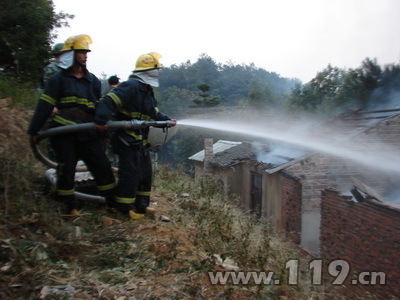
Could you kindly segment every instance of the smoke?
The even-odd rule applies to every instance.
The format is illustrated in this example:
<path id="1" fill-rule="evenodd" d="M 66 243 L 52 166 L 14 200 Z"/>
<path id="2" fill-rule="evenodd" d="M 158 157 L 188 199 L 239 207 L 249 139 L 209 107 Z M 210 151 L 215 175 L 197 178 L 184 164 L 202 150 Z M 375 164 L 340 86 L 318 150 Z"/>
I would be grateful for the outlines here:
<path id="1" fill-rule="evenodd" d="M 281 144 L 273 142 L 269 144 L 269 148 L 267 150 L 263 144 L 259 142 L 254 142 L 252 145 L 254 150 L 256 154 L 257 161 L 261 162 L 274 164 L 279 165 L 300 157 L 304 155 L 309 152 L 306 149 L 293 146 L 293 145 L 286 143 Z"/>
<path id="2" fill-rule="evenodd" d="M 384 195 L 385 200 L 386 200 L 393 203 L 398 204 L 400 205 L 400 187 L 396 187 L 398 188 L 392 190 L 387 194 Z"/>
<path id="3" fill-rule="evenodd" d="M 211 118 L 178 120 L 178 124 L 183 127 L 204 128 L 222 133 L 239 136 L 238 140 L 251 142 L 258 161 L 278 166 L 312 153 L 323 153 L 338 159 L 333 159 L 334 163 L 326 168 L 334 188 L 339 188 L 344 194 L 348 194 L 353 186 L 350 176 L 347 184 L 343 174 L 360 174 L 356 176 L 366 184 L 377 190 L 387 201 L 400 204 L 400 146 L 382 142 L 385 137 L 386 128 L 380 133 L 373 130 L 371 134 L 365 130 L 369 125 L 382 119 L 364 120 L 358 125 L 363 125 L 358 128 L 352 119 L 340 120 L 339 124 L 335 123 L 337 119 L 328 120 L 321 118 L 315 118 L 307 114 L 294 114 L 290 115 L 254 113 L 251 117 L 244 116 L 238 117 L 228 113 L 225 119 L 220 118 L 216 120 Z"/>
<path id="4" fill-rule="evenodd" d="M 367 145 L 349 140 L 349 133 L 345 135 L 331 131 L 328 129 L 320 128 L 314 132 L 300 130 L 296 127 L 293 128 L 281 122 L 282 129 L 276 124 L 268 126 L 264 124 L 256 126 L 255 121 L 249 122 L 238 121 L 232 122 L 224 121 L 187 119 L 177 122 L 182 126 L 188 126 L 211 129 L 226 132 L 235 133 L 250 138 L 256 138 L 260 141 L 264 141 L 267 144 L 272 142 L 291 145 L 291 147 L 286 150 L 291 152 L 295 149 L 313 151 L 318 151 L 358 163 L 373 168 L 383 171 L 392 172 L 400 174 L 400 150 L 390 145 L 382 143 L 374 143 L 370 141 Z M 280 149 L 275 147 L 275 154 Z"/>
<path id="5" fill-rule="evenodd" d="M 393 109 L 400 108 L 400 87 L 398 86 L 397 86 L 393 88 L 378 88 L 373 91 L 371 97 L 370 104 L 367 109 L 368 110 L 376 110 Z M 398 82 L 400 83 L 400 78 L 398 78 Z"/>

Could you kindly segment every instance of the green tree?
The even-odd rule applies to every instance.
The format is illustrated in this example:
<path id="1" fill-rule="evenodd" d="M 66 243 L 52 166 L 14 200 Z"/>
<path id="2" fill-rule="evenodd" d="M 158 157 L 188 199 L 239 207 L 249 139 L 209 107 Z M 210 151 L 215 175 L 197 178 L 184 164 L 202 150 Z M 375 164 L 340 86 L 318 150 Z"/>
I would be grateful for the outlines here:
<path id="1" fill-rule="evenodd" d="M 361 74 L 361 79 L 363 86 L 363 92 L 360 99 L 363 103 L 363 107 L 367 107 L 371 99 L 370 97 L 375 89 L 378 88 L 380 79 L 382 74 L 382 70 L 378 63 L 376 59 L 366 58 L 362 63 L 360 70 Z"/>
<path id="2" fill-rule="evenodd" d="M 256 108 L 260 108 L 265 106 L 265 99 L 263 99 L 262 91 L 260 85 L 258 81 L 256 80 L 257 81 L 253 81 L 249 89 L 249 92 L 248 96 L 249 100 L 249 105 Z"/>
<path id="3" fill-rule="evenodd" d="M 400 66 L 394 64 L 388 65 L 383 68 L 377 63 L 376 59 L 366 58 L 358 68 L 345 70 L 330 66 L 317 74 L 310 82 L 304 85 L 297 85 L 292 92 L 288 104 L 289 108 L 294 109 L 300 108 L 305 110 L 319 112 L 328 112 L 332 114 L 351 108 L 364 109 L 376 108 L 378 106 L 382 108 L 392 108 L 399 105 L 398 96 L 400 89 Z"/>
<path id="4" fill-rule="evenodd" d="M 390 64 L 385 66 L 382 72 L 379 82 L 379 88 L 373 91 L 372 96 L 374 103 L 369 103 L 375 106 L 394 108 L 392 107 L 398 107 L 400 104 L 400 64 Z"/>
<path id="5" fill-rule="evenodd" d="M 289 104 L 291 108 L 298 108 L 309 111 L 321 111 L 328 112 L 333 107 L 337 97 L 338 89 L 341 85 L 343 80 L 344 70 L 328 65 L 325 69 L 320 72 L 308 83 L 302 86 L 297 84 L 293 91 L 289 100 Z"/>
<path id="6" fill-rule="evenodd" d="M 257 67 L 252 63 L 249 65 L 242 64 L 238 65 L 230 61 L 224 64 L 217 63 L 210 57 L 206 54 L 202 54 L 194 64 L 188 61 L 179 65 L 174 65 L 163 68 L 160 74 L 160 92 L 163 93 L 169 88 L 174 86 L 178 88 L 196 92 L 198 84 L 207 84 L 213 87 L 213 92 L 219 96 L 222 103 L 227 106 L 234 106 L 238 104 L 240 100 L 248 98 L 251 85 L 254 80 L 258 80 L 265 96 L 268 104 L 273 103 L 282 103 L 286 102 L 288 95 L 296 84 L 301 82 L 297 79 L 282 78 L 277 74 Z"/>
<path id="7" fill-rule="evenodd" d="M 380 67 L 375 59 L 366 58 L 362 63 L 360 67 L 355 69 L 350 69 L 343 73 L 343 78 L 336 88 L 336 99 L 335 104 L 341 106 L 342 108 L 346 108 L 354 106 L 357 108 L 366 109 L 373 102 L 379 101 L 376 91 L 381 89 L 382 81 L 382 68 Z"/>
<path id="8" fill-rule="evenodd" d="M 205 107 L 203 108 L 217 106 L 221 101 L 219 96 L 211 96 L 207 93 L 210 89 L 210 86 L 207 84 L 201 84 L 196 87 L 201 91 L 198 95 L 193 101 L 197 107 Z"/>
<path id="9" fill-rule="evenodd" d="M 269 105 L 271 106 L 275 105 L 275 98 L 271 89 L 269 85 L 267 84 L 266 83 L 263 87 L 258 80 L 253 80 L 250 86 L 248 94 L 248 101 L 250 106 L 256 108 L 264 108 L 268 106 Z"/>
<path id="10" fill-rule="evenodd" d="M 51 45 L 56 35 L 51 34 L 52 30 L 64 26 L 68 26 L 67 19 L 71 19 L 75 16 L 62 12 L 58 13 L 54 13 L 54 3 L 50 0 L 2 0 L 0 3 L 0 70 L 8 72 L 20 78 L 33 82 L 39 82 L 43 67 L 50 57 Z"/>
<path id="11" fill-rule="evenodd" d="M 186 89 L 177 88 L 176 85 L 168 88 L 163 91 L 158 98 L 159 99 L 158 104 L 160 111 L 175 119 L 177 118 L 186 117 L 189 106 L 192 104 L 192 99 L 195 97 L 195 93 Z"/>
<path id="12" fill-rule="evenodd" d="M 190 68 L 188 74 L 192 78 L 192 82 L 190 84 L 188 88 L 190 89 L 196 87 L 201 84 L 207 84 L 214 87 L 212 89 L 218 92 L 218 87 L 216 83 L 219 81 L 220 75 L 219 65 L 208 55 L 206 53 L 202 53 L 198 59 Z"/>
<path id="13" fill-rule="evenodd" d="M 160 76 L 160 85 L 159 90 L 167 89 L 170 87 L 176 87 L 182 89 L 190 89 L 191 81 L 193 81 L 188 71 L 193 67 L 189 60 L 184 63 L 182 63 L 178 66 L 179 65 L 174 64 L 169 67 L 165 67 L 161 69 Z"/>

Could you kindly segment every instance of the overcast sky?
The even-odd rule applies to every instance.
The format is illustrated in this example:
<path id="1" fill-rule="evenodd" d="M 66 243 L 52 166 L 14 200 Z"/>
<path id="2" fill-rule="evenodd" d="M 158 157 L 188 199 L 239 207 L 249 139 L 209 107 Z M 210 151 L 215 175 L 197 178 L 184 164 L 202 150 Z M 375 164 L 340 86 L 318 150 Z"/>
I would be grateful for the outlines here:
<path id="1" fill-rule="evenodd" d="M 58 37 L 55 42 L 62 42 L 69 36 L 79 34 L 88 34 L 93 40 L 88 60 L 88 69 L 99 77 L 104 72 L 109 76 L 115 74 L 125 80 L 133 70 L 137 57 L 141 54 L 154 51 L 159 53 L 164 57 L 160 60 L 164 65 L 179 64 L 188 60 L 194 63 L 202 53 L 206 53 L 218 63 L 224 63 L 231 61 L 236 64 L 249 64 L 253 62 L 256 66 L 278 74 L 283 77 L 294 78 L 307 82 L 329 64 L 342 68 L 357 68 L 366 57 L 376 58 L 379 64 L 400 63 L 400 0 L 249 0 L 245 1 L 229 0 L 156 0 L 148 1 L 126 0 L 53 0 L 57 12 L 62 11 L 76 15 L 70 22 L 70 27 L 57 30 Z"/>

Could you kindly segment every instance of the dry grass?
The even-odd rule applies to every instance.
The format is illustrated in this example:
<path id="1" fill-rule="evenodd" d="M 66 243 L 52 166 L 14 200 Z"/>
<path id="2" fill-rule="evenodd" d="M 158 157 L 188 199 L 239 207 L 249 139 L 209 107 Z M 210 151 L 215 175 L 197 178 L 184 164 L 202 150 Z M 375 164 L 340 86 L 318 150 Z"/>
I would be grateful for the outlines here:
<path id="1" fill-rule="evenodd" d="M 37 299 L 41 295 L 47 299 L 168 299 L 239 299 L 243 297 L 254 299 L 284 295 L 293 299 L 306 297 L 314 293 L 312 287 L 296 286 L 237 286 L 232 284 L 216 286 L 211 285 L 206 274 L 210 271 L 231 269 L 228 264 L 224 265 L 217 258 L 222 257 L 226 263 L 230 261 L 244 270 L 274 270 L 281 273 L 280 267 L 286 259 L 295 257 L 296 252 L 268 234 L 260 240 L 256 228 L 262 225 L 244 226 L 245 219 L 237 223 L 238 213 L 230 213 L 227 204 L 223 207 L 206 202 L 202 203 L 187 197 L 156 192 L 153 198 L 153 205 L 157 207 L 158 215 L 136 222 L 123 219 L 119 216 L 107 214 L 102 206 L 95 204 L 84 204 L 81 211 L 82 216 L 74 218 L 68 217 L 60 217 L 57 212 L 57 204 L 48 197 L 40 199 L 49 203 L 47 207 L 19 220 L 3 222 L 2 229 L 0 257 L 3 264 L 1 284 L 3 296 L 13 299 Z M 172 222 L 162 222 L 160 215 L 169 217 Z M 188 201 L 192 205 L 196 205 L 197 209 L 187 209 Z M 230 219 L 218 218 L 230 215 Z M 233 226 L 228 225 L 230 221 L 235 222 Z"/>
<path id="2" fill-rule="evenodd" d="M 211 175 L 195 182 L 181 172 L 162 167 L 156 172 L 152 203 L 157 210 L 157 214 L 138 221 L 127 220 L 119 215 L 108 212 L 100 203 L 81 203 L 81 215 L 75 218 L 59 215 L 59 203 L 53 200 L 50 190 L 42 178 L 44 168 L 34 160 L 25 139 L 26 124 L 20 124 L 8 132 L 3 125 L 0 140 L 2 154 L 0 183 L 3 187 L 0 198 L 0 299 L 211 299 L 329 299 L 323 287 L 311 285 L 306 279 L 299 285 L 235 285 L 231 283 L 224 285 L 211 285 L 207 272 L 231 269 L 273 271 L 282 278 L 286 277 L 285 262 L 290 259 L 309 259 L 289 244 L 273 234 L 264 222 L 255 220 L 238 209 L 234 202 L 226 202 L 216 181 Z M 25 112 L 12 109 L 0 111 L 0 125 L 7 124 L 23 117 Z"/>

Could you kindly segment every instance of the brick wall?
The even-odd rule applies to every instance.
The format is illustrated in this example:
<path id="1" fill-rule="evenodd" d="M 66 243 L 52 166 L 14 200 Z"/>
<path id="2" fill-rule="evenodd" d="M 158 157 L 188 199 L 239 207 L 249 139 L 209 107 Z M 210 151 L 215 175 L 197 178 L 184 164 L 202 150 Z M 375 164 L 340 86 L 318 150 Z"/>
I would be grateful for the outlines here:
<path id="1" fill-rule="evenodd" d="M 389 299 L 393 295 L 400 296 L 400 209 L 372 202 L 355 203 L 349 196 L 343 196 L 333 190 L 326 190 L 322 193 L 321 212 L 321 233 L 320 237 L 321 255 L 326 263 L 336 259 L 346 260 L 350 265 L 352 277 L 348 276 L 347 285 L 350 293 L 361 296 L 368 292 L 376 296 L 380 299 Z M 355 285 L 351 282 L 358 273 L 366 271 L 371 272 L 384 272 L 386 277 L 386 285 Z"/>
<path id="2" fill-rule="evenodd" d="M 286 168 L 285 171 L 295 177 L 300 179 L 302 186 L 302 210 L 303 214 L 302 221 L 303 227 L 302 238 L 302 245 L 311 252 L 318 255 L 319 251 L 319 237 L 313 222 L 307 222 L 314 216 L 318 216 L 320 209 L 321 191 L 328 188 L 334 188 L 346 194 L 350 195 L 350 190 L 353 186 L 352 177 L 356 178 L 369 186 L 383 196 L 398 185 L 400 178 L 400 173 L 392 173 L 380 168 L 374 164 L 368 165 L 369 161 L 365 165 L 355 161 L 322 153 L 318 153 L 305 158 L 298 162 Z M 381 157 L 400 152 L 400 114 L 388 120 L 386 120 L 370 128 L 352 139 L 345 141 L 341 141 L 338 150 L 342 147 L 346 149 L 352 149 L 361 155 L 367 151 L 374 149 L 376 154 Z M 394 166 L 398 165 L 397 162 L 393 161 Z M 374 162 L 373 156 L 370 161 Z"/>
<path id="3" fill-rule="evenodd" d="M 328 186 L 328 175 L 326 167 L 326 162 L 327 156 L 320 154 L 315 154 L 294 165 L 287 168 L 286 171 L 296 177 L 301 179 L 302 187 L 303 211 L 305 212 L 319 210 L 320 200 L 320 191 L 324 189 Z"/>
<path id="4" fill-rule="evenodd" d="M 376 126 L 373 126 L 363 132 L 363 133 L 356 137 L 356 139 L 361 139 L 367 142 L 373 142 L 373 143 L 377 141 L 393 145 L 400 146 L 399 134 L 400 132 L 400 114 L 393 117 L 383 121 Z"/>
<path id="5" fill-rule="evenodd" d="M 281 223 L 282 221 L 281 227 L 288 238 L 297 244 L 301 243 L 300 242 L 301 226 L 301 210 L 302 202 L 301 204 L 302 190 L 301 184 L 298 180 L 283 173 L 282 173 L 281 177 L 282 185 L 282 199 L 281 203 L 282 207 L 281 210 L 282 216 Z"/>

